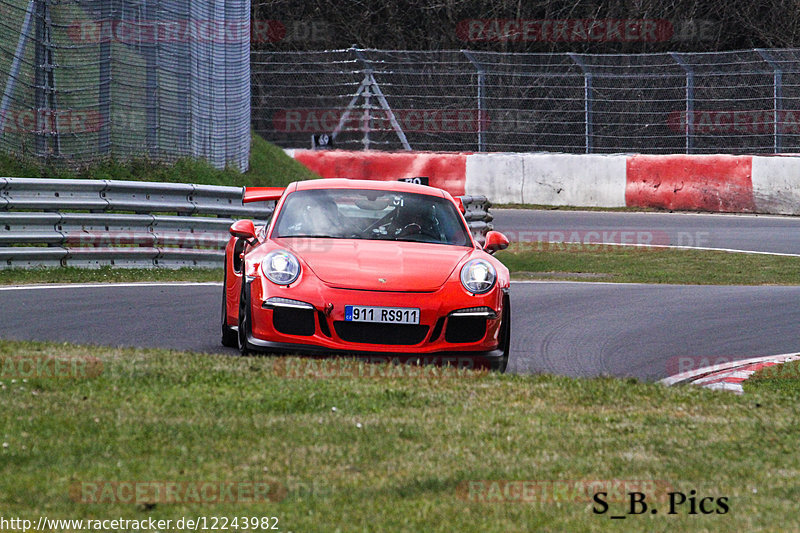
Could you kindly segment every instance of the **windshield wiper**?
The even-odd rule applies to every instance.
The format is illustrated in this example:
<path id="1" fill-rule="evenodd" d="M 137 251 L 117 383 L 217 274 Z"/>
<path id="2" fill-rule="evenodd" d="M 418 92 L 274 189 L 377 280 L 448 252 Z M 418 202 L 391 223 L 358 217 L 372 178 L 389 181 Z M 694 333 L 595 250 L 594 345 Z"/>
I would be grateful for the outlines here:
<path id="1" fill-rule="evenodd" d="M 449 244 L 449 243 L 437 240 L 424 240 L 405 238 L 400 237 L 398 238 L 392 238 L 391 240 L 402 242 L 412 242 L 430 244 Z"/>

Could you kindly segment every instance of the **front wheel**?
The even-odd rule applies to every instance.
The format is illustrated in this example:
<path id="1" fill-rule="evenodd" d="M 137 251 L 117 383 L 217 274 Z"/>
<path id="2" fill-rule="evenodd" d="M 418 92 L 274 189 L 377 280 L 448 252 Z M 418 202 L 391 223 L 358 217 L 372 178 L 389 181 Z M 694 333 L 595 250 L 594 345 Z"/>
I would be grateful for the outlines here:
<path id="1" fill-rule="evenodd" d="M 244 356 L 249 355 L 250 351 L 248 345 L 247 338 L 250 328 L 250 298 L 246 276 L 243 268 L 239 306 L 238 329 L 237 342 L 240 354 Z"/>
<path id="2" fill-rule="evenodd" d="M 502 357 L 493 365 L 493 370 L 503 373 L 506 372 L 510 351 L 511 329 L 511 311 L 510 298 L 505 297 L 503 303 L 502 320 L 500 328 L 499 349 L 501 349 L 503 353 Z"/>
<path id="3" fill-rule="evenodd" d="M 238 347 L 238 335 L 235 329 L 227 325 L 227 307 L 226 303 L 227 297 L 227 270 L 224 275 L 223 284 L 222 304 L 221 315 L 221 343 L 225 346 L 234 348 Z"/>

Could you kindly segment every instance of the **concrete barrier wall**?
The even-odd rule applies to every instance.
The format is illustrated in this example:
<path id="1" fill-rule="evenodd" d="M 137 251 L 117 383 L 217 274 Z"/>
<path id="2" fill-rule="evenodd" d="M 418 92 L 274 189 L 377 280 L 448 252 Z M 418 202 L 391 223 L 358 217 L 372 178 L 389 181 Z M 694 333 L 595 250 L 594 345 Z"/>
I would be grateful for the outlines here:
<path id="1" fill-rule="evenodd" d="M 456 196 L 465 195 L 466 153 L 401 152 L 322 150 L 317 151 L 307 150 L 293 150 L 292 156 L 316 173 L 325 178 L 371 179 L 384 181 L 425 176 L 429 177 L 431 186 L 444 189 Z"/>
<path id="2" fill-rule="evenodd" d="M 752 181 L 755 210 L 762 213 L 800 215 L 800 157 L 769 157 L 753 156 L 752 161 Z"/>
<path id="3" fill-rule="evenodd" d="M 494 204 L 529 204 L 588 207 L 653 207 L 674 210 L 800 214 L 800 157 L 709 155 L 595 155 L 528 153 L 461 153 L 287 150 L 287 153 L 324 177 L 342 177 L 387 180 L 421 176 L 429 176 L 431 185 L 445 189 L 455 196 L 466 194 L 487 196 Z"/>
<path id="4" fill-rule="evenodd" d="M 753 197 L 751 156 L 709 155 L 636 155 L 627 157 L 626 180 L 626 206 L 653 207 L 675 210 L 709 211 L 716 212 L 755 212 L 755 205 Z"/>
<path id="5" fill-rule="evenodd" d="M 519 154 L 510 154 L 499 153 L 495 154 L 473 154 L 467 158 L 464 177 L 466 193 L 470 195 L 479 195 L 486 196 L 493 203 L 524 203 L 524 176 L 523 157 Z"/>
<path id="6" fill-rule="evenodd" d="M 522 182 L 522 203 L 561 206 L 589 206 L 620 207 L 625 206 L 625 156 L 557 154 L 540 154 L 521 154 L 522 164 L 522 172 L 518 177 Z M 472 182 L 483 180 L 482 176 L 468 174 L 466 179 L 468 191 Z"/>

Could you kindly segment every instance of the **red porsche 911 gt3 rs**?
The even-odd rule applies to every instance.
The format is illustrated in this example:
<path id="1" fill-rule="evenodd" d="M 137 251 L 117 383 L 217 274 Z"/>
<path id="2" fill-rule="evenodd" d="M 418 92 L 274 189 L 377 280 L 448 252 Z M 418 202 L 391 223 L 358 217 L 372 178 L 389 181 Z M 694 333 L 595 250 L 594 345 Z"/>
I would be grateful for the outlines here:
<path id="1" fill-rule="evenodd" d="M 246 354 L 252 351 L 321 355 L 381 355 L 432 363 L 473 360 L 477 366 L 506 370 L 510 341 L 509 270 L 490 254 L 507 246 L 509 241 L 499 232 L 488 232 L 483 248 L 474 241 L 462 212 L 464 206 L 442 189 L 408 183 L 336 179 L 323 179 L 293 183 L 285 189 L 246 188 L 242 202 L 278 201 L 268 225 L 257 228 L 251 220 L 239 220 L 230 227 L 232 237 L 226 248 L 224 294 L 222 305 L 222 342 Z"/>

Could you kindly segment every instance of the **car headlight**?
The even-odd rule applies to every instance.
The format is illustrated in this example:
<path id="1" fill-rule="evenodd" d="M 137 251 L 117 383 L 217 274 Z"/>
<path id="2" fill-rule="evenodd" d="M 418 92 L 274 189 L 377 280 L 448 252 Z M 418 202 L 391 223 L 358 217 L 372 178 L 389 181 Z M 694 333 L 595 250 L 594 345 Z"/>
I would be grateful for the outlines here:
<path id="1" fill-rule="evenodd" d="M 294 282 L 298 277 L 300 273 L 300 266 L 299 262 L 295 256 L 289 252 L 284 250 L 278 250 L 268 253 L 262 262 L 261 266 L 263 274 L 272 282 L 279 285 L 288 285 Z"/>
<path id="2" fill-rule="evenodd" d="M 460 277 L 462 284 L 467 291 L 476 294 L 482 294 L 487 292 L 493 288 L 496 280 L 496 271 L 492 264 L 487 261 L 480 259 L 475 259 L 466 263 L 462 268 Z"/>

